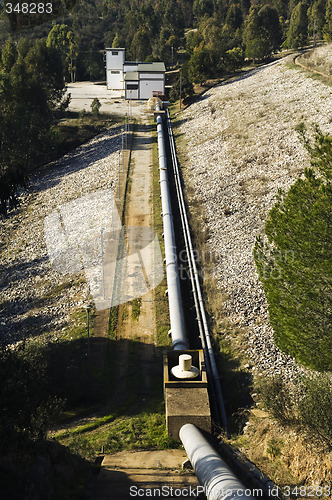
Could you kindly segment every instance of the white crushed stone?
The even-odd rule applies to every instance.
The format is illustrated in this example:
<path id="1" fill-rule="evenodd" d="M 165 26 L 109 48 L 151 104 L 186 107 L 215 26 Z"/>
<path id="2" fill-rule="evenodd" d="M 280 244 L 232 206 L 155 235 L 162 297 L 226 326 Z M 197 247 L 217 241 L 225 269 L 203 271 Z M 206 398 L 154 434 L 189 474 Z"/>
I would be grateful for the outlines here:
<path id="1" fill-rule="evenodd" d="M 44 234 L 44 220 L 53 210 L 63 204 L 102 189 L 116 188 L 119 153 L 121 146 L 121 128 L 116 125 L 63 157 L 44 172 L 40 172 L 31 179 L 30 187 L 21 197 L 20 206 L 5 219 L 1 219 L 0 232 L 1 249 L 0 272 L 0 342 L 15 342 L 25 336 L 36 336 L 45 332 L 54 337 L 69 325 L 69 318 L 72 311 L 82 307 L 90 298 L 90 291 L 83 275 L 63 275 L 52 268 L 48 257 Z M 52 296 L 52 291 L 56 287 L 62 287 L 60 291 Z M 82 219 L 87 215 L 83 212 L 79 214 Z"/>
<path id="2" fill-rule="evenodd" d="M 211 89 L 202 96 L 201 100 L 193 104 L 182 113 L 180 131 L 184 135 L 187 160 L 183 173 L 185 183 L 204 208 L 204 218 L 209 234 L 207 249 L 217 260 L 213 271 L 220 289 L 227 297 L 224 306 L 224 311 L 230 322 L 248 329 L 248 350 L 257 370 L 271 374 L 281 373 L 285 376 L 291 378 L 302 370 L 292 358 L 283 354 L 273 343 L 273 332 L 269 322 L 264 291 L 258 279 L 252 254 L 256 236 L 263 233 L 268 213 L 275 203 L 278 187 L 287 190 L 310 164 L 309 157 L 300 140 L 295 127 L 303 121 L 309 129 L 313 123 L 318 124 L 323 133 L 332 133 L 332 101 L 331 88 L 316 80 L 309 78 L 302 72 L 291 68 L 288 64 L 293 59 L 288 58 L 253 71 L 231 83 L 225 83 Z"/>

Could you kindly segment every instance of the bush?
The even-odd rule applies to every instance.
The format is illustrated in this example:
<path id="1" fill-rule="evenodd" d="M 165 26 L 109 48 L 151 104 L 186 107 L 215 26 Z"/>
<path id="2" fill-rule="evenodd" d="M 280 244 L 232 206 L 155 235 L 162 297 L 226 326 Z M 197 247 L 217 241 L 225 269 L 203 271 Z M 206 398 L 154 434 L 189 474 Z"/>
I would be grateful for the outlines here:
<path id="1" fill-rule="evenodd" d="M 16 349 L 0 348 L 0 377 L 1 381 L 0 392 L 0 397 L 2 409 L 0 415 L 0 446 L 3 450 L 20 445 L 25 442 L 27 438 L 44 438 L 49 424 L 53 417 L 57 415 L 61 408 L 61 401 L 56 397 L 50 397 L 47 390 L 46 367 L 37 350 L 32 349 L 28 350 L 23 346 Z"/>
<path id="2" fill-rule="evenodd" d="M 332 419 L 332 386 L 331 379 L 327 374 L 310 378 L 305 378 L 301 380 L 303 395 L 298 404 L 298 411 L 302 424 L 314 434 L 319 436 L 332 445 L 332 429 L 331 425 Z"/>
<path id="3" fill-rule="evenodd" d="M 292 398 L 289 390 L 281 378 L 273 378 L 271 379 L 266 379 L 260 383 L 260 390 L 266 407 L 281 424 L 286 425 L 293 424 L 297 422 L 294 399 Z"/>
<path id="4" fill-rule="evenodd" d="M 332 416 L 332 387 L 331 376 L 328 374 L 320 374 L 309 377 L 307 376 L 295 380 L 292 390 L 281 378 L 274 378 L 265 380 L 260 383 L 260 389 L 266 408 L 271 411 L 272 415 L 283 425 L 299 425 L 306 429 L 312 436 L 323 440 L 331 446 L 332 442 L 332 430 L 331 426 Z"/>
<path id="5" fill-rule="evenodd" d="M 79 117 L 80 119 L 84 119 L 85 118 L 87 114 L 85 109 L 81 109 L 83 110 L 79 111 Z"/>
<path id="6" fill-rule="evenodd" d="M 101 104 L 98 98 L 94 98 L 91 104 L 91 108 L 92 114 L 97 115 L 99 115 L 99 111 L 100 111 Z"/>

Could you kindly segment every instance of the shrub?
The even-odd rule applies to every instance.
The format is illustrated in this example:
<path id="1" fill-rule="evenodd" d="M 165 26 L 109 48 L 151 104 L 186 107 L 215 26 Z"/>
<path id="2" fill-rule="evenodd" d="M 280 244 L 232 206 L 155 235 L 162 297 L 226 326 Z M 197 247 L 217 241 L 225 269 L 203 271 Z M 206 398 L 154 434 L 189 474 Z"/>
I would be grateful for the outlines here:
<path id="1" fill-rule="evenodd" d="M 332 430 L 331 426 L 332 416 L 332 384 L 330 374 L 317 374 L 319 375 L 305 376 L 293 381 L 293 386 L 291 390 L 289 385 L 280 378 L 274 378 L 265 380 L 260 383 L 260 391 L 262 395 L 265 406 L 282 425 L 299 425 L 306 429 L 312 436 L 323 440 L 331 446 L 332 442 Z"/>
<path id="2" fill-rule="evenodd" d="M 99 115 L 99 111 L 100 111 L 101 104 L 98 98 L 94 98 L 91 104 L 91 108 L 92 114 L 97 115 Z"/>
<path id="3" fill-rule="evenodd" d="M 310 378 L 306 377 L 301 380 L 303 395 L 298 404 L 298 411 L 302 424 L 314 434 L 319 436 L 332 445 L 332 429 L 331 425 L 332 419 L 332 383 L 329 375 L 317 375 Z"/>
<path id="4" fill-rule="evenodd" d="M 257 237 L 254 253 L 255 261 L 268 303 L 271 324 L 274 330 L 275 341 L 279 348 L 305 365 L 319 371 L 331 370 L 332 364 L 331 307 L 332 252 L 331 221 L 332 187 L 331 181 L 332 149 L 332 137 L 325 137 L 317 130 L 314 146 L 310 145 L 304 134 L 300 128 L 305 146 L 311 155 L 313 168 L 305 170 L 305 178 L 299 178 L 287 193 L 280 192 L 278 201 L 271 210 L 265 226 L 266 238 Z"/>
<path id="5" fill-rule="evenodd" d="M 266 407 L 281 424 L 286 425 L 297 423 L 297 418 L 295 408 L 294 398 L 292 398 L 289 390 L 285 385 L 284 381 L 281 378 L 277 377 L 270 379 L 266 379 L 260 383 L 260 390 Z"/>
<path id="6" fill-rule="evenodd" d="M 7 348 L 0 348 L 0 376 L 1 380 L 0 393 L 1 406 L 0 421 L 0 447 L 4 450 L 23 443 L 29 438 L 44 438 L 48 425 L 61 409 L 61 401 L 56 397 L 51 397 L 48 393 L 46 375 L 46 365 L 40 357 L 38 350 L 28 349 L 23 346 L 14 350 Z"/>

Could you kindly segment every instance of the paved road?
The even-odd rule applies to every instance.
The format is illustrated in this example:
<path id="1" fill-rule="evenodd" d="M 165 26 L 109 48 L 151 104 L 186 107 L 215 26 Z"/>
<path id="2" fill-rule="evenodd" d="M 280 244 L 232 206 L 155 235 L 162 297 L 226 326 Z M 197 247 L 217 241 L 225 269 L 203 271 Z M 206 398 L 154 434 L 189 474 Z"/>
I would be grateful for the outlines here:
<path id="1" fill-rule="evenodd" d="M 91 104 L 94 98 L 98 98 L 101 104 L 100 112 L 105 113 L 109 113 L 123 116 L 127 113 L 136 118 L 141 118 L 145 115 L 147 107 L 147 101 L 128 101 L 124 99 L 122 91 L 115 91 L 107 90 L 106 85 L 100 82 L 78 82 L 67 84 L 67 93 L 71 94 L 71 101 L 69 106 L 69 110 L 76 111 L 80 111 L 84 109 L 87 111 L 91 111 Z"/>

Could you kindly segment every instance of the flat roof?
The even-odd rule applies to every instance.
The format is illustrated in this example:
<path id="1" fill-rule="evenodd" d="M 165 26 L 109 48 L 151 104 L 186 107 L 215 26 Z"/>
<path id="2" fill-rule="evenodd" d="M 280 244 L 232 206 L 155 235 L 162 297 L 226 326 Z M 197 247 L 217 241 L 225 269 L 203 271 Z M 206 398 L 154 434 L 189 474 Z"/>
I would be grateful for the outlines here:
<path id="1" fill-rule="evenodd" d="M 139 80 L 139 76 L 137 71 L 135 72 L 126 72 L 125 75 L 125 80 L 132 81 L 137 81 Z"/>
<path id="2" fill-rule="evenodd" d="M 164 72 L 166 71 L 165 64 L 162 62 L 153 62 L 151 63 L 139 63 L 138 66 L 138 71 L 141 72 Z"/>
<path id="3" fill-rule="evenodd" d="M 104 50 L 110 50 L 119 51 L 123 51 L 127 49 L 123 48 L 117 48 L 113 47 L 115 48 L 111 47 L 113 48 L 107 48 Z"/>

